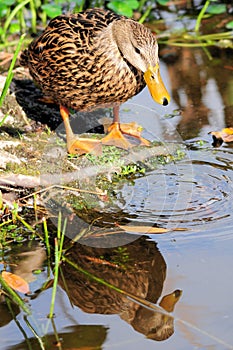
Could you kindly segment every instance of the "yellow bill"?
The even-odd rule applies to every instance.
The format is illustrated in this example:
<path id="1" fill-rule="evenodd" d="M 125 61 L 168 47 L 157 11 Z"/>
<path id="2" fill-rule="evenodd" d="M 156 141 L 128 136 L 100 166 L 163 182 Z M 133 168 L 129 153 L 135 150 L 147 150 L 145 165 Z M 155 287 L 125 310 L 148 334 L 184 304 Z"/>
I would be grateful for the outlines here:
<path id="1" fill-rule="evenodd" d="M 170 99 L 170 96 L 165 87 L 161 77 L 160 74 L 159 68 L 159 64 L 157 64 L 153 67 L 149 66 L 147 70 L 144 74 L 144 78 L 148 87 L 152 97 L 156 102 L 165 106 L 169 103 Z"/>

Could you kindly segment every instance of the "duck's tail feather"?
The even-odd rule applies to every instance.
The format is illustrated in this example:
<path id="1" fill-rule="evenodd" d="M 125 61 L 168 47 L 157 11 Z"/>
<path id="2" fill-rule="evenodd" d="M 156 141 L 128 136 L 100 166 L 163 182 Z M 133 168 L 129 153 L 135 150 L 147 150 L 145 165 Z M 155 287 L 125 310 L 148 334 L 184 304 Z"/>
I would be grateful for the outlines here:
<path id="1" fill-rule="evenodd" d="M 22 52 L 20 56 L 19 62 L 21 66 L 28 67 L 28 49 L 26 49 L 23 51 Z"/>

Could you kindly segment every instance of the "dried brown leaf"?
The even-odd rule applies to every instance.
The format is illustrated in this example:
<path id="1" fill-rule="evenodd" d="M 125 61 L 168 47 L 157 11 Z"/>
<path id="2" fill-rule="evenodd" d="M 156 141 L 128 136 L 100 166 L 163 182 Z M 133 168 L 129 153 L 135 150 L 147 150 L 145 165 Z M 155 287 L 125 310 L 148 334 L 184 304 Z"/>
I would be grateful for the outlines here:
<path id="1" fill-rule="evenodd" d="M 168 229 L 159 227 L 143 226 L 132 226 L 118 225 L 116 226 L 123 230 L 128 232 L 146 234 L 161 234 L 173 231 L 184 231 L 188 229 L 186 228 L 178 228 L 180 227 L 174 228 L 170 228 Z"/>
<path id="2" fill-rule="evenodd" d="M 213 146 L 220 146 L 223 142 L 230 143 L 228 142 L 233 142 L 233 127 L 228 127 L 230 128 L 225 128 L 220 131 L 216 131 L 210 132 L 213 138 Z"/>
<path id="3" fill-rule="evenodd" d="M 6 271 L 3 271 L 2 273 L 2 277 L 7 284 L 13 289 L 17 291 L 25 294 L 29 292 L 29 286 L 27 282 L 24 279 L 17 275 Z"/>
<path id="4" fill-rule="evenodd" d="M 135 233 L 152 234 L 156 234 L 165 233 L 171 231 L 170 229 L 161 228 L 157 227 L 143 226 L 127 226 L 119 225 L 120 228 L 125 231 Z"/>

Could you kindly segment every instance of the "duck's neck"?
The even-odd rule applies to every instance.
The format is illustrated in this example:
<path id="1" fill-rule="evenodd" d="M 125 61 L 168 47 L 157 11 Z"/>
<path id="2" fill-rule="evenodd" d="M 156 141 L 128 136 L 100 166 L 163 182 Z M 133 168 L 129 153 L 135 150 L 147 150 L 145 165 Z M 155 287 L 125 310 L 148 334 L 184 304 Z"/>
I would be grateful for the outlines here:
<path id="1" fill-rule="evenodd" d="M 96 47 L 101 55 L 106 57 L 107 60 L 111 61 L 111 63 L 115 63 L 118 67 L 121 63 L 124 67 L 127 63 L 126 60 L 123 54 L 120 49 L 119 50 L 118 44 L 114 36 L 113 25 L 114 27 L 114 22 L 110 24 L 99 33 L 98 38 L 96 42 Z M 118 22 L 121 20 L 117 21 Z"/>

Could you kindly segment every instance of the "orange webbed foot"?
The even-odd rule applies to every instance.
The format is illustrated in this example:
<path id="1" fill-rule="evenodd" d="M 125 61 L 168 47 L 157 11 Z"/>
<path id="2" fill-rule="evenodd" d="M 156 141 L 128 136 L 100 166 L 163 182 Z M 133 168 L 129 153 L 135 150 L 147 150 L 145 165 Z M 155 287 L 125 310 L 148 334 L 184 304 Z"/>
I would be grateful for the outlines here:
<path id="1" fill-rule="evenodd" d="M 141 136 L 142 128 L 136 123 L 135 122 L 126 124 L 121 124 L 117 122 L 114 122 L 108 129 L 108 134 L 102 139 L 102 143 L 106 145 L 113 145 L 117 147 L 125 149 L 129 149 L 136 145 L 137 144 L 133 144 L 129 141 L 127 139 L 124 135 L 127 135 L 131 137 L 135 138 L 140 141 L 140 145 L 149 146 L 150 146 L 150 142 L 142 137 Z"/>
<path id="2" fill-rule="evenodd" d="M 150 141 L 147 140 L 141 136 L 141 131 L 142 133 L 143 128 L 135 122 L 130 122 L 132 123 L 126 123 L 120 124 L 120 127 L 123 134 L 128 135 L 137 139 L 140 141 L 140 145 L 149 146 L 150 146 Z"/>
<path id="3" fill-rule="evenodd" d="M 110 145 L 118 147 L 124 149 L 129 149 L 133 146 L 132 145 L 124 136 L 121 130 L 120 125 L 118 122 L 111 124 L 109 128 L 108 129 L 108 134 L 101 140 L 102 144 L 106 145 Z"/>
<path id="4" fill-rule="evenodd" d="M 100 155 L 102 152 L 102 145 L 100 140 L 85 138 L 81 138 L 74 136 L 74 138 L 67 140 L 67 148 L 69 153 L 72 154 L 76 154 L 81 155 L 91 153 L 96 155 Z"/>

